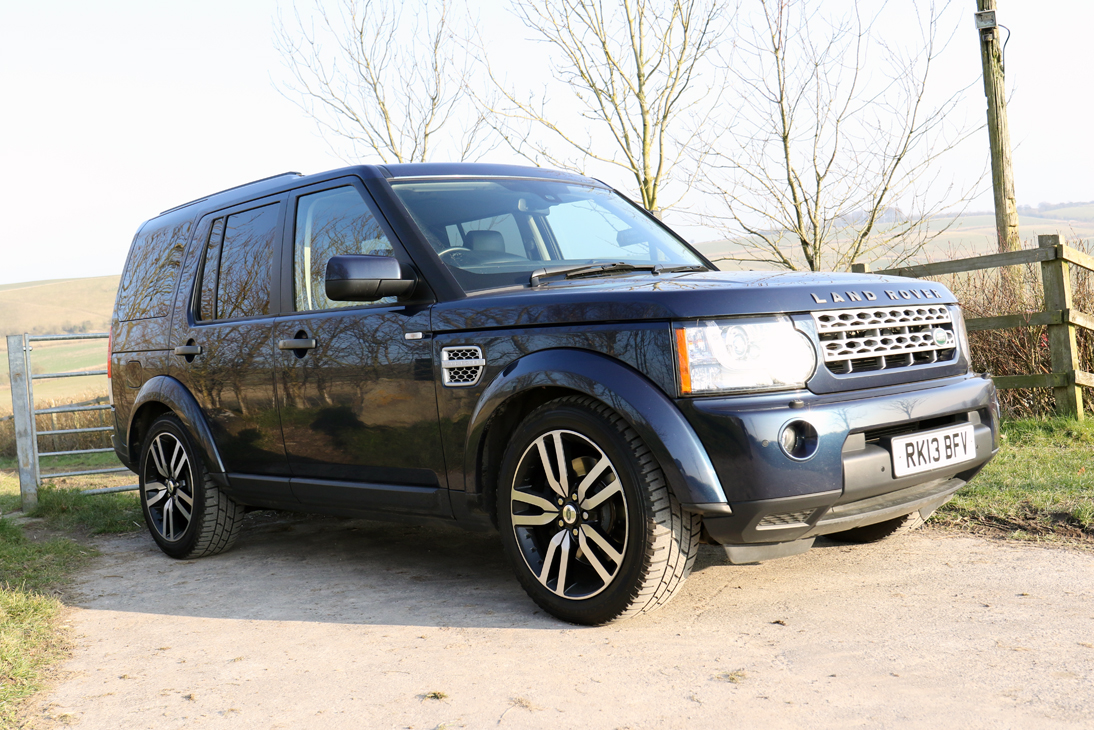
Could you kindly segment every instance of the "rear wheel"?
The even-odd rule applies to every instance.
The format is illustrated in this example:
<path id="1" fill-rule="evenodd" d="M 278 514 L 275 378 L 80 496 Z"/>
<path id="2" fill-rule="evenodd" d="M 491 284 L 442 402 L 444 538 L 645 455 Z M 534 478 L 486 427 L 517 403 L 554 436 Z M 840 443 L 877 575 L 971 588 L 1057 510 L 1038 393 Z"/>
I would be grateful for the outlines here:
<path id="1" fill-rule="evenodd" d="M 154 422 L 143 440 L 139 471 L 139 485 L 142 508 L 149 531 L 162 551 L 173 558 L 184 559 L 214 555 L 228 549 L 234 544 L 242 524 L 244 510 L 222 492 L 206 473 L 201 459 L 188 433 L 176 416 L 168 413 Z"/>
<path id="2" fill-rule="evenodd" d="M 923 525 L 925 521 L 918 510 L 910 514 L 889 520 L 844 531 L 826 535 L 829 539 L 846 543 L 863 544 L 875 542 L 886 538 L 898 533 L 910 531 Z"/>
<path id="3" fill-rule="evenodd" d="M 684 511 L 669 490 L 660 467 L 637 433 L 616 413 L 592 398 L 568 397 L 549 402 L 532 412 L 517 430 L 503 458 L 498 497 L 498 517 L 503 543 L 520 583 L 538 605 L 559 618 L 580 624 L 599 624 L 656 608 L 666 603 L 684 582 L 693 564 L 699 537 L 699 517 Z"/>

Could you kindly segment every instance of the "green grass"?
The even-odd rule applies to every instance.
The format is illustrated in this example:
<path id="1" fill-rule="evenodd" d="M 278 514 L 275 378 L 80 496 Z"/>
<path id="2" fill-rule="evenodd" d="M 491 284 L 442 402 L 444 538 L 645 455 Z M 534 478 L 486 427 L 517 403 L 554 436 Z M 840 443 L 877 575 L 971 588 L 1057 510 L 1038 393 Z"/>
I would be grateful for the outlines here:
<path id="1" fill-rule="evenodd" d="M 63 656 L 66 650 L 66 641 L 59 625 L 64 604 L 50 593 L 66 581 L 73 572 L 87 562 L 96 551 L 66 538 L 29 539 L 21 528 L 9 519 L 0 520 L 0 727 L 14 727 L 17 721 L 21 701 L 41 689 L 46 668 Z"/>
<path id="2" fill-rule="evenodd" d="M 934 523 L 976 531 L 1003 532 L 1016 539 L 1036 539 L 1094 541 L 1094 421 L 1081 422 L 1065 419 L 1025 419 L 1003 422 L 1000 452 L 982 472 L 933 518 Z"/>
<path id="3" fill-rule="evenodd" d="M 44 518 L 48 528 L 66 531 L 81 531 L 91 534 L 113 534 L 130 532 L 144 528 L 143 516 L 136 492 L 89 495 L 80 494 L 79 489 L 63 488 L 46 482 L 38 491 L 38 506 L 32 516 Z"/>
<path id="4" fill-rule="evenodd" d="M 84 469 L 98 469 L 122 466 L 115 453 L 107 452 L 88 454 L 78 454 L 42 457 L 41 464 L 44 478 L 48 478 L 48 470 L 74 471 Z M 5 468 L 1 463 L 5 460 L 0 459 L 0 468 Z"/>

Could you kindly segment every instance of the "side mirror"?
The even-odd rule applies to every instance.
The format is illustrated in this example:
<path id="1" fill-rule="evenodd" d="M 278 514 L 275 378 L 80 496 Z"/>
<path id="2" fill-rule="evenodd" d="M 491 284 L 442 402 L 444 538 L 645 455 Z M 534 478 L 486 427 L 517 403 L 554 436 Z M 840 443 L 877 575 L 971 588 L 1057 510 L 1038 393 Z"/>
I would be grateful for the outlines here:
<path id="1" fill-rule="evenodd" d="M 404 272 L 398 260 L 394 257 L 365 255 L 339 255 L 330 257 L 327 264 L 325 278 L 325 290 L 327 298 L 337 301 L 374 301 L 389 296 L 402 296 L 411 293 L 417 284 L 417 278 L 412 271 L 408 272 L 409 277 L 404 279 Z"/>

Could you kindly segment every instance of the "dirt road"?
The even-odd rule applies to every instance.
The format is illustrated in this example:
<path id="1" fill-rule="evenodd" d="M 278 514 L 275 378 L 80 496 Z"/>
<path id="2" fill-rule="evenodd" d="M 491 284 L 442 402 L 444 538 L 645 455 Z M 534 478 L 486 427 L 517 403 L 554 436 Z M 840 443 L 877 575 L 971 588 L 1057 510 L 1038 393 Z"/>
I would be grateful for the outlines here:
<path id="1" fill-rule="evenodd" d="M 250 521 L 235 549 L 217 558 L 178 563 L 162 556 L 146 534 L 102 541 L 103 557 L 77 587 L 79 599 L 69 618 L 78 646 L 60 681 L 45 697 L 39 713 L 82 728 L 576 728 L 871 727 L 1069 728 L 1094 727 L 1094 554 L 924 531 L 870 546 L 819 545 L 805 555 L 753 566 L 729 566 L 716 549 L 706 548 L 681 596 L 659 613 L 602 628 L 574 628 L 536 611 L 510 574 L 495 536 L 314 517 L 259 517 Z"/>

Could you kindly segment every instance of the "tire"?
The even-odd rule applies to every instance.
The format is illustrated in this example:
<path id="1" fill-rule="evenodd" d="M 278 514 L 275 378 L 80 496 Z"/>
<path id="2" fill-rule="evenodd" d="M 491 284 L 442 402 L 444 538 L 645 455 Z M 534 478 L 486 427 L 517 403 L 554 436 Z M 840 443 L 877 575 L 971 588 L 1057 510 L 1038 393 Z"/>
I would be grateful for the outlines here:
<path id="1" fill-rule="evenodd" d="M 154 421 L 143 441 L 139 469 L 139 489 L 143 514 L 151 535 L 162 551 L 172 558 L 187 559 L 211 556 L 228 550 L 234 543 L 241 528 L 244 510 L 222 492 L 207 474 L 201 457 L 188 433 L 175 414 L 166 414 Z"/>
<path id="2" fill-rule="evenodd" d="M 830 539 L 840 542 L 858 544 L 866 544 L 881 540 L 901 532 L 908 532 L 922 526 L 925 521 L 920 512 L 916 511 L 900 517 L 877 523 L 826 535 Z"/>
<path id="3" fill-rule="evenodd" d="M 700 517 L 684 511 L 668 487 L 659 464 L 635 431 L 615 412 L 592 398 L 573 396 L 550 401 L 533 411 L 518 427 L 503 456 L 498 486 L 497 515 L 503 546 L 521 585 L 537 605 L 556 617 L 577 624 L 596 625 L 655 609 L 667 603 L 688 577 L 699 545 Z M 557 469 L 560 460 L 567 466 L 564 473 Z"/>

